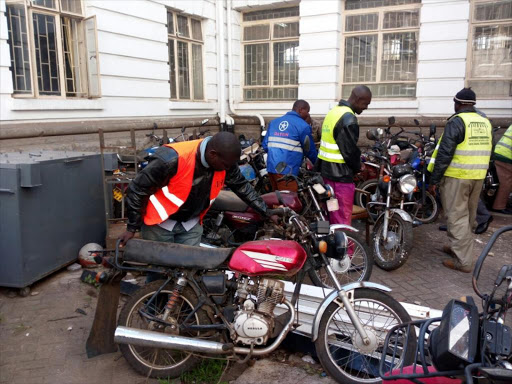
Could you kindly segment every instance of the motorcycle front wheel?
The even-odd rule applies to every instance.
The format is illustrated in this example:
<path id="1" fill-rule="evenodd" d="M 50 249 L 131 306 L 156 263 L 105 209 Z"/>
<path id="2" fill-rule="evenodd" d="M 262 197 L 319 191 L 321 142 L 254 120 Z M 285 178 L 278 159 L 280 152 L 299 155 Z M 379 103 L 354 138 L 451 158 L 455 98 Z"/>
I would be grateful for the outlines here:
<path id="1" fill-rule="evenodd" d="M 319 360 L 327 373 L 340 383 L 358 384 L 363 383 L 380 383 L 379 368 L 380 359 L 385 355 L 391 360 L 392 354 L 396 353 L 396 364 L 393 369 L 413 364 L 416 346 L 416 337 L 412 328 L 407 336 L 401 329 L 392 338 L 397 340 L 397 351 L 383 349 L 384 341 L 389 330 L 396 325 L 411 321 L 410 317 L 402 305 L 386 293 L 376 290 L 364 288 L 354 290 L 353 306 L 357 316 L 360 320 L 370 339 L 370 345 L 363 344 L 361 337 L 351 322 L 349 316 L 341 303 L 337 301 L 332 302 L 321 317 L 318 339 L 314 342 Z"/>
<path id="2" fill-rule="evenodd" d="M 348 246 L 347 250 L 347 254 L 344 259 L 340 260 L 331 258 L 328 258 L 331 266 L 333 269 L 340 284 L 343 285 L 354 282 L 361 281 L 368 281 L 371 275 L 374 261 L 372 256 L 366 243 L 353 233 L 347 233 Z M 326 288 L 336 288 L 324 266 L 318 269 L 313 269 L 309 270 L 309 275 L 314 285 Z"/>
<path id="3" fill-rule="evenodd" d="M 440 213 L 439 205 L 437 202 L 435 197 L 431 195 L 427 190 L 425 193 L 425 205 L 421 207 L 422 195 L 421 190 L 420 192 L 416 192 L 413 196 L 415 201 L 419 204 L 419 208 L 414 217 L 416 219 L 421 222 L 425 224 L 431 223 L 436 221 Z M 413 215 L 415 208 L 409 210 L 409 214 Z"/>
<path id="4" fill-rule="evenodd" d="M 185 286 L 178 301 L 169 317 L 176 325 L 174 329 L 150 320 L 140 314 L 141 310 L 160 319 L 164 312 L 168 298 L 172 291 L 172 287 L 165 286 L 146 309 L 145 305 L 162 285 L 161 280 L 146 285 L 138 290 L 124 305 L 119 317 L 118 325 L 128 327 L 180 336 L 200 338 L 199 331 L 180 330 L 179 326 L 193 310 L 198 300 L 193 290 Z M 161 378 L 175 378 L 194 367 L 201 359 L 188 352 L 176 350 L 137 346 L 126 344 L 119 344 L 120 349 L 124 357 L 133 369 L 146 377 Z M 200 309 L 185 323 L 191 325 L 202 325 L 211 323 L 205 311 Z"/>
<path id="5" fill-rule="evenodd" d="M 413 230 L 412 223 L 403 219 L 399 214 L 393 214 L 388 221 L 388 238 L 384 240 L 383 236 L 384 222 L 383 218 L 377 221 L 373 229 L 372 244 L 373 254 L 375 263 L 381 268 L 388 271 L 397 269 L 403 265 L 408 260 L 409 252 L 413 245 Z"/>

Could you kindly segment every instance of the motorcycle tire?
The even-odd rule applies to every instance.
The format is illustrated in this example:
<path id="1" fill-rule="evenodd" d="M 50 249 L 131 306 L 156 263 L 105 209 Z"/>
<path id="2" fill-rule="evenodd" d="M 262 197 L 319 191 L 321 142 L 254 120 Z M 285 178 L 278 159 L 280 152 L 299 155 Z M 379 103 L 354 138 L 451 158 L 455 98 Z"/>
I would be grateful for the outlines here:
<path id="1" fill-rule="evenodd" d="M 348 244 L 350 249 L 351 244 L 353 244 L 353 255 L 351 259 L 351 264 L 347 271 L 343 271 L 346 269 L 340 261 L 336 259 L 328 258 L 333 269 L 337 276 L 338 280 L 341 285 L 359 281 L 369 281 L 372 271 L 374 262 L 373 260 L 373 256 L 365 242 L 357 235 L 353 233 L 347 233 Z M 315 286 L 326 288 L 335 288 L 327 272 L 323 266 L 318 269 L 310 269 L 308 272 L 311 280 Z M 358 263 L 353 266 L 352 263 Z"/>
<path id="2" fill-rule="evenodd" d="M 419 210 L 414 217 L 416 219 L 424 224 L 432 223 L 436 221 L 440 213 L 440 208 L 435 197 L 431 195 L 428 191 L 426 191 L 425 198 L 427 209 Z M 414 194 L 415 200 L 421 204 L 421 191 Z"/>
<path id="3" fill-rule="evenodd" d="M 373 194 L 376 192 L 378 184 L 378 179 L 369 179 L 360 184 L 360 185 L 356 187 L 361 190 L 369 192 Z M 355 204 L 361 207 L 366 208 L 366 204 L 369 198 L 369 196 L 360 192 L 356 191 L 354 196 L 355 200 Z"/>
<path id="4" fill-rule="evenodd" d="M 382 348 L 388 331 L 396 325 L 410 322 L 411 318 L 402 305 L 388 294 L 374 289 L 363 288 L 354 290 L 353 307 L 358 317 L 362 322 L 371 342 L 369 346 L 364 346 L 360 337 L 351 322 L 343 306 L 337 301 L 331 302 L 323 314 L 320 321 L 318 337 L 315 342 L 315 346 L 319 360 L 326 372 L 339 383 L 355 384 L 366 383 L 381 383 L 379 372 L 380 357 L 383 352 Z M 394 337 L 401 341 L 402 347 L 397 349 L 402 353 L 393 369 L 410 365 L 414 362 L 417 341 L 413 326 L 407 335 L 397 333 Z"/>
<path id="5" fill-rule="evenodd" d="M 413 230 L 412 223 L 403 219 L 399 214 L 394 214 L 389 218 L 388 225 L 388 234 L 391 229 L 396 229 L 392 232 L 397 232 L 401 233 L 398 237 L 399 241 L 398 248 L 393 247 L 392 251 L 397 250 L 398 254 L 395 251 L 391 256 L 387 256 L 382 252 L 387 251 L 382 243 L 381 239 L 384 221 L 382 216 L 374 226 L 372 237 L 372 247 L 375 264 L 384 270 L 389 271 L 397 269 L 403 265 L 407 260 L 413 245 Z"/>
<path id="6" fill-rule="evenodd" d="M 201 359 L 191 353 L 183 351 L 135 346 L 128 344 L 119 344 L 120 349 L 124 357 L 132 368 L 143 376 L 155 378 L 174 378 L 178 377 L 198 364 Z M 162 329 L 159 324 L 152 322 L 141 316 L 138 312 L 144 305 L 162 285 L 162 280 L 147 284 L 138 290 L 125 304 L 119 316 L 118 325 L 135 328 L 191 337 L 199 337 L 199 331 L 188 331 L 172 330 L 166 326 Z M 171 315 L 176 318 L 178 325 L 193 309 L 199 300 L 191 288 L 184 287 L 174 311 Z M 161 315 L 172 292 L 173 287 L 165 286 L 149 309 L 152 315 Z M 199 309 L 191 319 L 190 324 L 211 324 L 209 317 L 204 310 Z"/>

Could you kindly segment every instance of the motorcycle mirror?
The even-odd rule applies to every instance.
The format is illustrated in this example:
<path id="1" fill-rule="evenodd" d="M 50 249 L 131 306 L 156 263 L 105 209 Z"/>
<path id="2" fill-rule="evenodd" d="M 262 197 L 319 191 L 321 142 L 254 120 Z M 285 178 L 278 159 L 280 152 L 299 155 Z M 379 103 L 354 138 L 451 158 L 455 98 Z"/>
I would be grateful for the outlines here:
<path id="1" fill-rule="evenodd" d="M 435 136 L 436 132 L 436 126 L 435 124 L 431 124 L 430 127 L 430 134 L 429 132 L 430 137 Z"/>
<path id="2" fill-rule="evenodd" d="M 275 167 L 278 174 L 282 174 L 286 168 L 287 166 L 286 162 L 279 162 Z"/>
<path id="3" fill-rule="evenodd" d="M 416 126 L 420 126 L 420 122 L 416 119 L 414 119 L 414 122 Z"/>
<path id="4" fill-rule="evenodd" d="M 395 118 L 394 116 L 390 116 L 388 119 L 388 125 L 390 125 L 390 126 L 395 124 Z"/>
<path id="5" fill-rule="evenodd" d="M 308 153 L 310 149 L 311 144 L 309 136 L 306 136 L 304 140 L 304 144 L 303 146 L 304 152 Z"/>
<path id="6" fill-rule="evenodd" d="M 205 119 L 201 121 L 201 126 L 205 125 L 209 120 L 210 119 Z"/>
<path id="7" fill-rule="evenodd" d="M 187 127 L 182 127 L 181 129 L 181 133 L 184 133 L 186 128 Z"/>

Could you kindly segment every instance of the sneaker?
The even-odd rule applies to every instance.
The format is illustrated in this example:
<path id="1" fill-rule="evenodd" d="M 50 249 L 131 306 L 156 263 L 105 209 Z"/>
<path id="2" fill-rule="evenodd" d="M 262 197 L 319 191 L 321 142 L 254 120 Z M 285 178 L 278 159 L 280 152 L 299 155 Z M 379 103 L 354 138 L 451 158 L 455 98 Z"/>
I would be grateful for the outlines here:
<path id="1" fill-rule="evenodd" d="M 462 266 L 456 261 L 452 259 L 446 259 L 442 261 L 443 266 L 444 266 L 450 269 L 458 271 L 465 273 L 470 273 L 473 271 L 472 270 L 471 266 Z"/>

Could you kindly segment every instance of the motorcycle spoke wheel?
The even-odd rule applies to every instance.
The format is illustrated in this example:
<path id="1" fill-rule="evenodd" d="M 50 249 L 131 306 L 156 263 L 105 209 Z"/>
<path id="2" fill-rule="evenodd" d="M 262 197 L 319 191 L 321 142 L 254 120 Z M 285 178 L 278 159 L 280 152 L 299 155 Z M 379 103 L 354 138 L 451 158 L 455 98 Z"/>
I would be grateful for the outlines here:
<path id="1" fill-rule="evenodd" d="M 402 219 L 397 213 L 389 218 L 388 225 L 388 238 L 395 239 L 389 244 L 383 237 L 384 224 L 382 219 L 374 228 L 373 243 L 372 245 L 374 260 L 379 267 L 385 270 L 393 270 L 399 268 L 407 261 L 409 252 L 412 247 L 413 235 L 411 223 Z"/>
<path id="2" fill-rule="evenodd" d="M 420 205 L 422 200 L 421 196 L 421 192 L 414 193 L 414 198 L 419 205 L 419 207 L 414 216 L 415 218 L 425 224 L 431 223 L 437 220 L 440 212 L 439 210 L 439 206 L 434 196 L 432 196 L 427 190 L 425 197 L 425 206 Z M 415 209 L 411 209 L 409 213 L 414 214 Z"/>
<path id="3" fill-rule="evenodd" d="M 390 296 L 382 292 L 369 289 L 357 289 L 355 293 L 353 305 L 355 311 L 370 339 L 370 346 L 365 346 L 342 305 L 335 301 L 329 305 L 321 320 L 319 330 L 319 337 L 314 344 L 323 367 L 336 381 L 346 383 L 380 383 L 381 379 L 379 375 L 379 362 L 383 357 L 390 362 L 394 351 L 388 351 L 383 348 L 385 338 L 390 329 L 399 324 L 410 321 L 410 317 L 402 306 Z M 413 360 L 416 346 L 416 339 L 413 330 L 408 336 L 400 329 L 392 338 L 397 341 L 396 360 L 393 369 L 411 364 Z"/>
<path id="4" fill-rule="evenodd" d="M 350 262 L 329 258 L 330 263 L 336 275 L 337 279 L 341 285 L 359 281 L 368 281 L 370 278 L 373 266 L 373 257 L 365 243 L 359 239 L 353 234 L 347 234 L 348 246 L 347 252 L 349 253 Z M 328 274 L 326 269 L 323 267 L 316 271 L 318 282 L 315 281 L 315 277 L 312 276 L 313 283 L 316 285 L 327 288 L 335 288 L 335 286 Z"/>
<path id="5" fill-rule="evenodd" d="M 142 287 L 125 305 L 120 315 L 119 325 L 132 328 L 188 337 L 197 338 L 201 337 L 199 331 L 179 330 L 179 324 L 195 325 L 209 323 L 207 316 L 203 311 L 199 310 L 185 322 L 188 315 L 193 311 L 194 305 L 197 301 L 194 294 L 188 288 L 184 289 L 174 309 L 169 315 L 168 321 L 176 322 L 176 329 L 149 320 L 140 314 L 141 310 L 158 318 L 162 318 L 168 298 L 172 291 L 172 287 L 165 287 L 148 307 L 145 306 L 161 285 L 163 281 L 158 281 Z M 128 344 L 120 344 L 121 352 L 132 367 L 141 374 L 151 377 L 177 377 L 197 364 L 198 358 L 190 353 L 184 351 L 150 347 L 137 346 Z"/>

